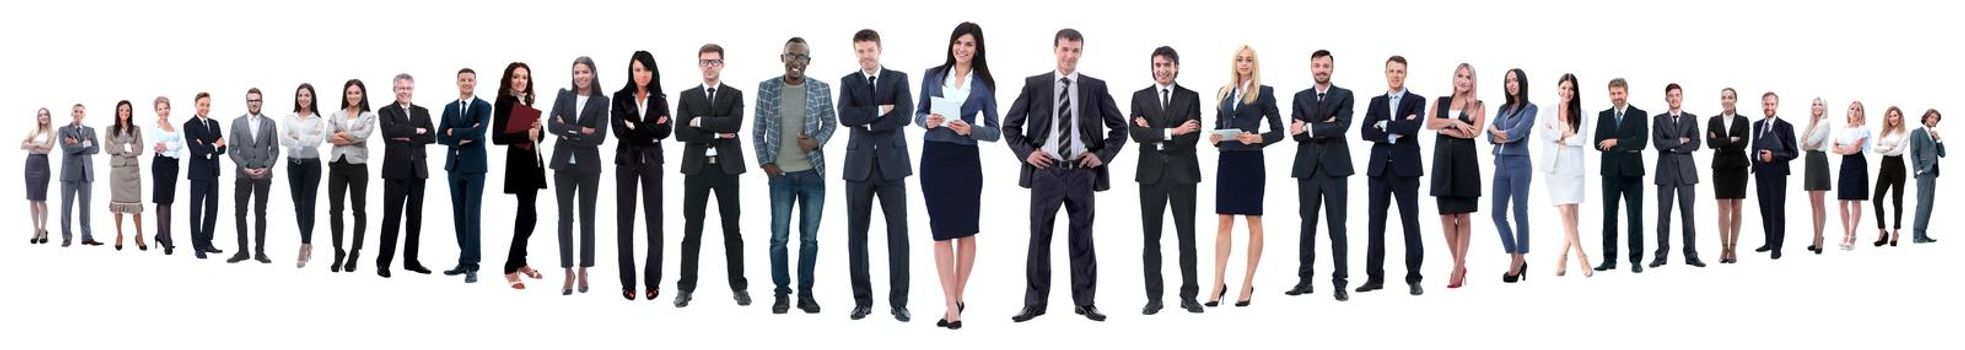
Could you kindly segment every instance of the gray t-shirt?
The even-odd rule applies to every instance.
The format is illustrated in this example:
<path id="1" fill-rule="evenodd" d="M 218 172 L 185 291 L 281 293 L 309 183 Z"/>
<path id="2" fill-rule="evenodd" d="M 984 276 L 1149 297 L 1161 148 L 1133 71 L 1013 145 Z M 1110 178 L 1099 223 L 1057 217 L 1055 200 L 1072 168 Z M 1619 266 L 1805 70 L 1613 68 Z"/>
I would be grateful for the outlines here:
<path id="1" fill-rule="evenodd" d="M 803 83 L 798 85 L 785 85 L 781 91 L 779 108 L 781 133 L 779 149 L 776 164 L 783 172 L 792 172 L 803 171 L 812 169 L 812 165 L 798 142 L 799 137 L 804 134 L 804 123 L 807 110 L 806 99 L 807 88 Z"/>

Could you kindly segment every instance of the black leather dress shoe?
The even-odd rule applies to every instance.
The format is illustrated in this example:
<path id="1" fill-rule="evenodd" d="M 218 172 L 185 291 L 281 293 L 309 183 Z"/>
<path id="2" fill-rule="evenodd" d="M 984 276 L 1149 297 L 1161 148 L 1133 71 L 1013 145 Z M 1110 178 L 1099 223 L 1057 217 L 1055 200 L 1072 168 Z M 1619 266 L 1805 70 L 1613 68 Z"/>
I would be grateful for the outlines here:
<path id="1" fill-rule="evenodd" d="M 849 313 L 849 318 L 852 320 L 859 320 L 864 318 L 870 314 L 871 310 L 870 306 L 857 306 Z"/>
<path id="2" fill-rule="evenodd" d="M 891 315 L 894 316 L 897 321 L 902 322 L 911 322 L 911 314 L 906 308 L 902 307 L 894 307 L 890 312 Z"/>
<path id="3" fill-rule="evenodd" d="M 1095 306 L 1089 305 L 1084 306 L 1074 307 L 1074 313 L 1077 314 L 1082 315 L 1091 320 L 1094 321 L 1102 322 L 1106 320 L 1106 316 L 1097 310 Z"/>
<path id="4" fill-rule="evenodd" d="M 688 291 L 680 291 L 674 300 L 673 305 L 678 308 L 682 308 L 688 306 L 692 299 L 692 292 Z"/>
<path id="5" fill-rule="evenodd" d="M 1181 303 L 1181 308 L 1191 313 L 1203 313 L 1204 310 L 1200 303 L 1196 300 L 1188 299 L 1184 299 Z"/>
<path id="6" fill-rule="evenodd" d="M 1314 290 L 1313 284 L 1309 283 L 1300 283 L 1291 289 L 1285 292 L 1286 295 L 1293 296 L 1308 294 L 1313 294 Z"/>
<path id="7" fill-rule="evenodd" d="M 1349 298 L 1347 293 L 1344 289 L 1340 287 L 1335 289 L 1334 298 L 1338 301 L 1348 301 Z"/>
<path id="8" fill-rule="evenodd" d="M 1409 293 L 1414 296 L 1418 296 L 1424 293 L 1422 288 L 1420 284 L 1416 283 L 1411 283 L 1413 284 L 1409 284 Z"/>
<path id="9" fill-rule="evenodd" d="M 1360 293 L 1373 291 L 1378 290 L 1383 288 L 1382 282 L 1369 281 L 1355 290 L 1355 291 Z"/>
<path id="10" fill-rule="evenodd" d="M 1025 306 L 1020 312 L 1012 317 L 1012 322 L 1023 322 L 1028 321 L 1045 314 L 1045 310 L 1039 306 Z"/>
<path id="11" fill-rule="evenodd" d="M 1154 315 L 1160 312 L 1164 307 L 1163 303 L 1158 300 L 1149 301 L 1143 308 L 1141 313 L 1144 315 Z"/>

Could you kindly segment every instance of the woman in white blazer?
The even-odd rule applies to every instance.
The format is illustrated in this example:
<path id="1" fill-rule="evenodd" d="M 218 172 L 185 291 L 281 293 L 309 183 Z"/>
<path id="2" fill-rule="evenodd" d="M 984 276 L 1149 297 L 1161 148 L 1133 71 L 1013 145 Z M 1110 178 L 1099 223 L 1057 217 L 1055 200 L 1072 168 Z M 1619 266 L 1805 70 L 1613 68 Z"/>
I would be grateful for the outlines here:
<path id="1" fill-rule="evenodd" d="M 1557 208 L 1561 215 L 1565 233 L 1565 241 L 1559 260 L 1556 276 L 1563 276 L 1566 271 L 1567 261 L 1572 251 L 1579 260 L 1585 277 L 1592 276 L 1589 259 L 1578 238 L 1578 206 L 1584 201 L 1585 187 L 1585 148 L 1590 138 L 1585 133 L 1591 129 L 1583 115 L 1577 95 L 1577 78 L 1572 74 L 1564 74 L 1559 80 L 1557 89 L 1560 102 L 1552 108 L 1542 110 L 1535 134 L 1540 135 L 1541 154 L 1547 155 L 1536 159 L 1536 168 L 1546 180 L 1551 201 Z"/>

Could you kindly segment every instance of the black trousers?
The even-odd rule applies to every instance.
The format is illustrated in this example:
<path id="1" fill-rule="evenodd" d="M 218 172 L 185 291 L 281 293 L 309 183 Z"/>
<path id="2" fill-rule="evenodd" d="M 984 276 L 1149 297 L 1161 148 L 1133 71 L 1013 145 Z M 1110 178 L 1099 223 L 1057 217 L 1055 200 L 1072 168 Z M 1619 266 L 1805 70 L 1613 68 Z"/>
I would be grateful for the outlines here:
<path id="1" fill-rule="evenodd" d="M 263 257 L 267 222 L 266 215 L 267 200 L 270 193 L 271 178 L 253 179 L 245 177 L 238 177 L 235 181 L 236 190 L 235 197 L 235 221 L 238 240 L 238 247 L 237 256 L 247 256 L 249 243 L 258 242 L 253 251 L 254 256 Z M 253 231 L 253 240 L 249 242 L 247 238 L 248 225 L 248 202 L 252 203 Z"/>
<path id="2" fill-rule="evenodd" d="M 637 199 L 637 191 L 645 203 L 642 214 L 648 225 L 646 234 L 647 254 L 642 266 L 642 286 L 647 290 L 658 290 L 661 279 L 664 252 L 663 195 L 661 163 L 645 162 L 647 164 L 618 166 L 616 174 L 617 220 L 617 267 L 621 284 L 623 290 L 631 291 L 635 289 L 636 270 L 634 240 Z"/>
<path id="3" fill-rule="evenodd" d="M 330 197 L 330 223 L 333 243 L 338 257 L 349 251 L 358 254 L 363 245 L 366 228 L 366 191 L 369 180 L 366 164 L 350 164 L 344 160 L 335 161 L 329 164 L 328 177 L 328 185 Z M 344 223 L 342 214 L 345 210 L 351 212 L 354 219 L 352 243 L 344 249 L 343 243 Z M 353 206 L 345 206 L 350 200 Z"/>
<path id="4" fill-rule="evenodd" d="M 319 159 L 301 159 L 288 162 L 287 169 L 290 197 L 293 201 L 296 214 L 295 218 L 303 244 L 310 244 L 315 225 L 315 216 L 318 191 L 322 174 L 322 167 Z"/>
<path id="5" fill-rule="evenodd" d="M 846 181 L 847 192 L 849 268 L 855 306 L 872 306 L 873 296 L 871 281 L 868 242 L 873 203 L 877 197 L 884 214 L 888 255 L 889 303 L 892 308 L 905 308 L 907 304 L 910 280 L 906 193 L 905 179 L 882 179 L 879 167 L 875 164 L 867 181 Z"/>
<path id="6" fill-rule="evenodd" d="M 1622 205 L 1630 210 L 1624 215 L 1627 222 L 1627 240 L 1629 247 L 1629 259 L 1632 264 L 1639 264 L 1643 261 L 1642 212 L 1641 202 L 1643 195 L 1643 182 L 1641 176 L 1606 175 L 1602 177 L 1604 193 L 1604 202 L 1602 234 L 1603 254 L 1602 252 L 1603 265 L 1616 266 L 1618 227 L 1618 199 L 1622 198 Z"/>
<path id="7" fill-rule="evenodd" d="M 1055 166 L 1051 168 L 1037 170 L 1031 178 L 1030 235 L 1026 269 L 1027 287 L 1024 304 L 1042 310 L 1048 305 L 1051 277 L 1051 243 L 1058 210 L 1063 209 L 1068 217 L 1067 251 L 1069 255 L 1072 298 L 1075 306 L 1090 306 L 1094 304 L 1097 270 L 1092 228 L 1095 214 L 1094 187 L 1096 173 L 1089 169 L 1066 169 Z"/>
<path id="8" fill-rule="evenodd" d="M 1882 160 L 1872 201 L 1879 229 L 1902 229 L 1903 204 L 1906 176 L 1905 164 L 1902 156 L 1884 156 Z M 1886 193 L 1894 194 L 1891 198 L 1896 210 L 1894 214 L 1894 222 L 1886 221 L 1884 201 Z"/>
<path id="9" fill-rule="evenodd" d="M 504 269 L 504 273 L 509 274 L 518 272 L 520 268 L 528 266 L 527 260 L 529 240 L 537 224 L 537 208 L 536 204 L 538 192 L 537 188 L 524 188 L 515 193 L 518 205 L 513 230 L 513 239 L 509 247 L 507 259 Z"/>
<path id="10" fill-rule="evenodd" d="M 1422 279 L 1421 268 L 1423 264 L 1424 250 L 1418 222 L 1418 201 L 1419 176 L 1380 175 L 1368 178 L 1368 211 L 1367 284 L 1383 283 L 1385 250 L 1384 239 L 1387 218 L 1393 199 L 1396 199 L 1403 229 L 1407 284 L 1418 284 Z"/>
<path id="11" fill-rule="evenodd" d="M 385 208 L 382 233 L 381 251 L 377 261 L 377 270 L 388 270 L 393 261 L 397 245 L 398 233 L 404 231 L 403 220 L 407 215 L 407 228 L 404 236 L 403 267 L 421 267 L 418 256 L 422 223 L 422 213 L 426 179 L 384 179 Z"/>
<path id="12" fill-rule="evenodd" d="M 1316 244 L 1315 235 L 1319 209 L 1324 209 L 1334 269 L 1331 274 L 1333 286 L 1339 289 L 1346 287 L 1348 275 L 1348 254 L 1347 223 L 1348 191 L 1345 177 L 1328 176 L 1319 171 L 1308 178 L 1299 180 L 1299 216 L 1302 223 L 1300 227 L 1299 266 L 1298 270 L 1299 284 L 1309 285 L 1314 276 L 1314 263 L 1316 259 Z"/>
<path id="13" fill-rule="evenodd" d="M 595 263 L 595 213 L 597 202 L 597 193 L 600 177 L 599 173 L 577 173 L 570 171 L 555 171 L 554 176 L 556 196 L 559 213 L 557 223 L 559 255 L 561 268 L 572 268 L 576 262 L 574 246 L 579 245 L 578 267 L 592 267 Z M 574 228 L 576 216 L 579 222 L 579 236 L 576 242 Z"/>
<path id="14" fill-rule="evenodd" d="M 1765 247 L 1769 247 L 1773 252 L 1779 252 L 1782 248 L 1785 237 L 1785 205 L 1787 174 L 1778 175 L 1763 173 L 1756 173 L 1755 182 L 1765 237 Z"/>
<path id="15" fill-rule="evenodd" d="M 1159 301 L 1164 294 L 1164 286 L 1161 242 L 1166 211 L 1171 203 L 1178 246 L 1178 260 L 1182 283 L 1178 292 L 1180 300 L 1195 300 L 1198 295 L 1196 245 L 1195 237 L 1196 227 L 1196 184 L 1190 183 L 1183 184 L 1170 181 L 1162 181 L 1151 184 L 1143 184 L 1140 191 L 1144 242 L 1143 256 L 1147 300 Z"/>
<path id="16" fill-rule="evenodd" d="M 728 280 L 733 291 L 747 290 L 747 280 L 744 275 L 743 243 L 739 225 L 740 210 L 738 174 L 727 174 L 721 167 L 707 163 L 699 174 L 685 176 L 685 236 L 682 241 L 682 265 L 677 286 L 681 292 L 693 292 L 697 285 L 697 273 L 704 222 L 709 196 L 715 193 L 721 219 Z"/>
<path id="17" fill-rule="evenodd" d="M 189 225 L 193 242 L 193 249 L 199 252 L 213 250 L 212 241 L 214 237 L 218 206 L 219 187 L 216 178 L 212 179 L 191 179 L 190 184 L 190 215 L 193 221 Z"/>

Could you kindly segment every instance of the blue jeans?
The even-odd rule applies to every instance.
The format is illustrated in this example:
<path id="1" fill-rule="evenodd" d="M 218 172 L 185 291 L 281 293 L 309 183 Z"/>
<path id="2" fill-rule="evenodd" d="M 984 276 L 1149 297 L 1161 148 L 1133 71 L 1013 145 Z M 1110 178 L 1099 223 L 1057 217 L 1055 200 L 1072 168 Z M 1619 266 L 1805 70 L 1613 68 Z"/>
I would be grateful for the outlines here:
<path id="1" fill-rule="evenodd" d="M 824 179 L 815 169 L 788 173 L 768 179 L 771 204 L 771 234 L 769 244 L 769 252 L 772 265 L 772 279 L 775 285 L 774 295 L 787 295 L 792 291 L 788 286 L 790 278 L 787 267 L 788 256 L 787 247 L 792 209 L 795 204 L 799 206 L 800 241 L 798 290 L 800 294 L 809 296 L 814 282 L 814 271 L 818 249 L 817 238 L 825 197 Z"/>
<path id="2" fill-rule="evenodd" d="M 1529 250 L 1529 236 L 1530 226 L 1527 216 L 1528 211 L 1527 202 L 1531 179 L 1534 169 L 1529 157 L 1524 155 L 1503 155 L 1496 158 L 1496 175 L 1493 180 L 1492 217 L 1506 252 L 1512 254 L 1527 254 Z M 1511 228 L 1507 218 L 1511 208 L 1516 224 Z"/>

